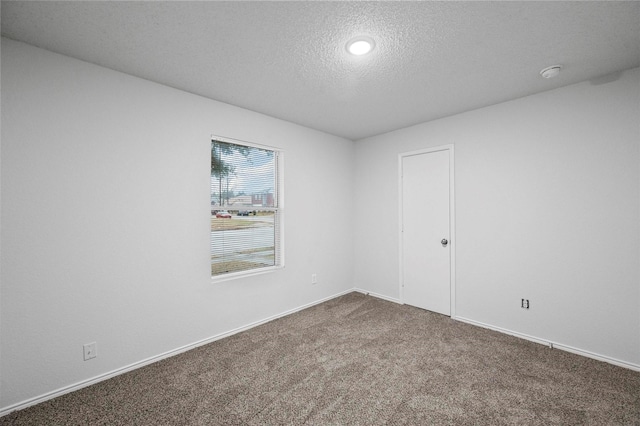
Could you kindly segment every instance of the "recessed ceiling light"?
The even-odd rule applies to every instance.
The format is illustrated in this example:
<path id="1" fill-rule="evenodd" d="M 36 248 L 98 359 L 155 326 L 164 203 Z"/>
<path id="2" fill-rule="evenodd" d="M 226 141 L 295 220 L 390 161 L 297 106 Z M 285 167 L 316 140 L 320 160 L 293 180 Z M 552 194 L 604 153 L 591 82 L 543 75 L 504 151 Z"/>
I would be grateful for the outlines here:
<path id="1" fill-rule="evenodd" d="M 368 53 L 372 51 L 375 46 L 374 40 L 368 37 L 361 36 L 352 39 L 347 43 L 346 47 L 348 52 L 354 55 L 360 56 Z"/>
<path id="2" fill-rule="evenodd" d="M 546 68 L 540 71 L 540 75 L 544 78 L 549 79 L 554 77 L 558 75 L 559 74 L 562 67 L 561 65 L 555 65 Z"/>

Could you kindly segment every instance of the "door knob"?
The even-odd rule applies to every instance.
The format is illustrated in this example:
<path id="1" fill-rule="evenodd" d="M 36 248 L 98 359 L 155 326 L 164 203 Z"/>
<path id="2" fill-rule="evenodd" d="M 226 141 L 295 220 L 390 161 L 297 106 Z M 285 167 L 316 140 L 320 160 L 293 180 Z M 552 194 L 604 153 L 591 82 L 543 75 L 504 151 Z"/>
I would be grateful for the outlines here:
<path id="1" fill-rule="evenodd" d="M 448 243 L 448 240 L 447 239 L 443 239 L 442 238 L 441 243 L 443 246 L 444 247 L 446 247 Z"/>

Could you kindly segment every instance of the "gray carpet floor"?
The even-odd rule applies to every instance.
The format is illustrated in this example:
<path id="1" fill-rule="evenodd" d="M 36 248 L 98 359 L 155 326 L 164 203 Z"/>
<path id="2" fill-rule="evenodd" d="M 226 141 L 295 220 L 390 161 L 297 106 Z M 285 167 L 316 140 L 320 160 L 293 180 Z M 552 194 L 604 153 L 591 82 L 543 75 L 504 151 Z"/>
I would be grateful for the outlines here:
<path id="1" fill-rule="evenodd" d="M 1 425 L 360 425 L 640 425 L 640 373 L 452 320 L 445 316 L 355 293 L 351 293 L 302 311 L 74 392 L 0 418 Z"/>

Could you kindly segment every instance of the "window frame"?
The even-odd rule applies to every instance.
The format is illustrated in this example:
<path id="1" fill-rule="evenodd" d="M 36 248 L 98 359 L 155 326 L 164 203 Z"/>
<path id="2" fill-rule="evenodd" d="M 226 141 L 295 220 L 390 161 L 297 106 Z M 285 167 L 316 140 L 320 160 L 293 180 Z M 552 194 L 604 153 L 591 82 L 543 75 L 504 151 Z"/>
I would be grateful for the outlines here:
<path id="1" fill-rule="evenodd" d="M 211 275 L 211 282 L 216 283 L 228 281 L 256 275 L 260 275 L 274 272 L 285 267 L 284 214 L 284 151 L 278 147 L 212 134 L 209 140 L 209 146 L 214 141 L 216 141 L 271 151 L 277 154 L 275 168 L 275 182 L 277 194 L 276 200 L 277 206 L 271 209 L 275 212 L 278 219 L 277 223 L 274 222 L 275 231 L 279 235 L 274 235 L 274 239 L 276 255 L 276 259 L 279 259 L 279 263 L 272 266 L 267 266 L 239 271 L 226 273 L 218 275 Z M 211 235 L 209 239 L 211 247 Z"/>

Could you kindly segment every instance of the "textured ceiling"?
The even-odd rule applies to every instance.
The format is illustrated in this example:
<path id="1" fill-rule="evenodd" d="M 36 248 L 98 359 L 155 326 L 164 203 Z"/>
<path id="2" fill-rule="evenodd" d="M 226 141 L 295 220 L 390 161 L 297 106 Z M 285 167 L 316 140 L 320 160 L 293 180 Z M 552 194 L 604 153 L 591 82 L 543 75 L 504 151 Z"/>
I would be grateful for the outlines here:
<path id="1" fill-rule="evenodd" d="M 8 37 L 183 90 L 355 140 L 429 120 L 555 88 L 640 65 L 640 2 L 182 2 L 55 2 L 2 2 L 2 34 Z M 366 57 L 355 57 L 345 52 L 345 42 L 357 35 L 368 35 L 376 41 L 376 50 Z M 553 80 L 542 79 L 538 73 L 543 67 L 563 63 L 563 72 Z"/>

